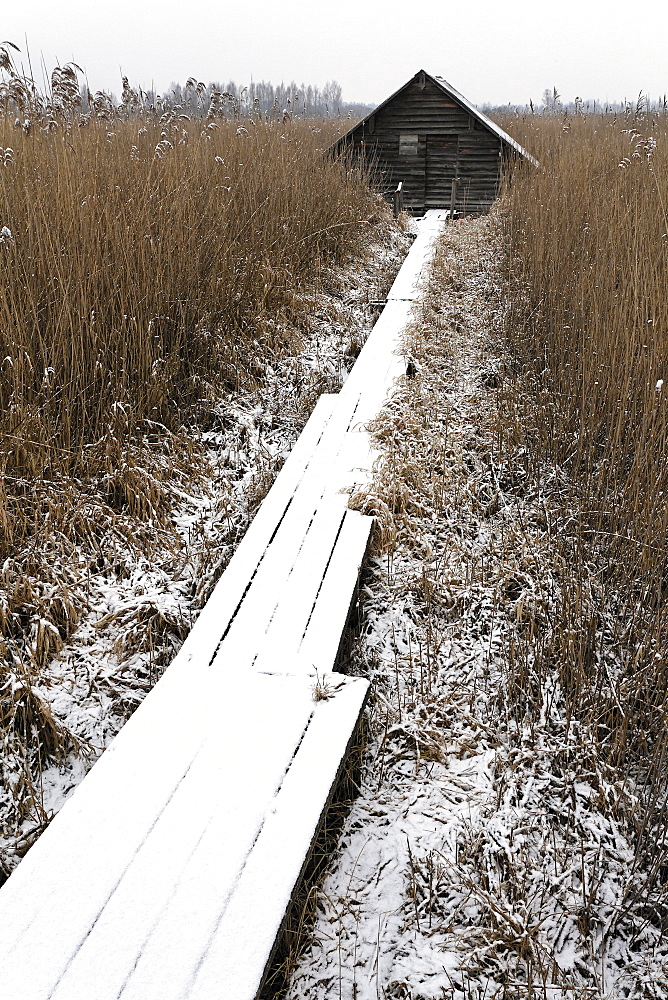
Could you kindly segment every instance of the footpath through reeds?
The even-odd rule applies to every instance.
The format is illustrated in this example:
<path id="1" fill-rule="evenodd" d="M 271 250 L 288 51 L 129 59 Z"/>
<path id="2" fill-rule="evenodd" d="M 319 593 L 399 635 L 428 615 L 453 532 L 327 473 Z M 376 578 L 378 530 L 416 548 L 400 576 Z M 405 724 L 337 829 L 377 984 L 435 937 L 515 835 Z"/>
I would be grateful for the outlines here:
<path id="1" fill-rule="evenodd" d="M 595 560 L 579 564 L 566 547 L 568 522 L 578 510 L 568 471 L 537 451 L 531 436 L 537 403 L 507 334 L 517 316 L 507 293 L 508 238 L 498 217 L 459 221 L 447 228 L 406 349 L 413 364 L 374 426 L 382 456 L 372 488 L 356 502 L 380 518 L 374 559 L 364 580 L 362 625 L 351 668 L 374 680 L 361 792 L 343 829 L 341 851 L 315 897 L 313 932 L 296 966 L 288 997 L 296 1000 L 571 1000 L 668 997 L 668 943 L 665 936 L 666 898 L 660 839 L 648 851 L 645 833 L 656 820 L 645 772 L 657 750 L 619 760 L 593 707 L 598 632 L 580 618 L 572 593 L 598 594 L 603 576 Z M 589 641 L 593 653 L 586 682 L 576 688 L 581 648 Z M 596 668 L 614 675 L 612 655 Z M 608 608 L 596 629 L 615 622 Z"/>

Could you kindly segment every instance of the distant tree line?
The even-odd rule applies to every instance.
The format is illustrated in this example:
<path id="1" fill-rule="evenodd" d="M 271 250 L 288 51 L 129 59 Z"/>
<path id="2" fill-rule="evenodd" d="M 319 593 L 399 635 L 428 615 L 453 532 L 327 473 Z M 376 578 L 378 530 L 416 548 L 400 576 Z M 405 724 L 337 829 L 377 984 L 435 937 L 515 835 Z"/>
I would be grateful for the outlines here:
<path id="1" fill-rule="evenodd" d="M 129 112 L 141 109 L 155 109 L 159 111 L 181 110 L 193 117 L 219 117 L 240 118 L 255 114 L 267 117 L 313 117 L 344 116 L 355 117 L 368 113 L 374 106 L 343 101 L 341 84 L 334 80 L 326 82 L 323 87 L 293 81 L 276 85 L 266 81 L 253 81 L 246 85 L 240 85 L 231 80 L 225 83 L 215 82 L 206 84 L 191 77 L 184 84 L 172 83 L 166 92 L 159 94 L 154 90 L 133 89 L 125 77 L 120 102 L 113 93 L 106 95 L 112 105 L 125 108 Z M 94 109 L 98 95 L 93 96 L 84 84 L 81 88 L 81 109 L 84 114 Z"/>
<path id="2" fill-rule="evenodd" d="M 591 98 L 586 100 L 576 96 L 572 102 L 564 102 L 556 87 L 544 89 L 541 102 L 535 103 L 531 100 L 525 105 L 510 104 L 502 105 L 483 104 L 480 109 L 487 114 L 515 112 L 519 114 L 564 115 L 573 115 L 595 113 L 625 114 L 668 113 L 668 94 L 652 101 L 649 96 L 640 92 L 635 101 L 603 101 Z"/>

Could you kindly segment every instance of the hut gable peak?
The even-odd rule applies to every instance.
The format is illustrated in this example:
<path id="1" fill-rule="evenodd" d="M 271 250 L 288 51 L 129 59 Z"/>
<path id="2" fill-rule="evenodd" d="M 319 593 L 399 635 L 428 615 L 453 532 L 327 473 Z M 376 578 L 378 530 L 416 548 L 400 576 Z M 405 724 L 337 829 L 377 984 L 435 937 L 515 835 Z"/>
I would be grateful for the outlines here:
<path id="1" fill-rule="evenodd" d="M 336 142 L 333 148 L 339 147 L 344 144 L 348 137 L 359 131 L 366 131 L 373 132 L 376 118 L 380 113 L 415 82 L 422 90 L 428 80 L 458 104 L 478 121 L 482 127 L 494 134 L 503 144 L 512 149 L 521 157 L 529 161 L 535 166 L 539 165 L 537 160 L 499 126 L 477 108 L 444 78 L 430 74 L 421 68 L 413 77 L 374 109 Z"/>

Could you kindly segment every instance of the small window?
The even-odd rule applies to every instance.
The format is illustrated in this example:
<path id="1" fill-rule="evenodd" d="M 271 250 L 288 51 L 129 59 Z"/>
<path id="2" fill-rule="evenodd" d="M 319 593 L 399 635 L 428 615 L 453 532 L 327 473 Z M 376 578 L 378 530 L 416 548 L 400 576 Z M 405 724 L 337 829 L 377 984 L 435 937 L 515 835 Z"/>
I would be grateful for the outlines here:
<path id="1" fill-rule="evenodd" d="M 418 135 L 406 134 L 401 134 L 399 138 L 399 154 L 402 156 L 417 156 L 418 152 Z"/>

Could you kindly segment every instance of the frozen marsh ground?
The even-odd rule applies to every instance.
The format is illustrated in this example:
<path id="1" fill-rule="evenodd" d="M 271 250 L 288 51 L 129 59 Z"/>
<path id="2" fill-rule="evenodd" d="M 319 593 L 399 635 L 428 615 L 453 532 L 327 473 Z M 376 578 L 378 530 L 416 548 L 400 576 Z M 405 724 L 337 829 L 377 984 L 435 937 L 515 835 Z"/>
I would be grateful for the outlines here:
<path id="1" fill-rule="evenodd" d="M 632 819 L 640 789 L 601 759 L 593 730 L 568 714 L 557 663 L 542 676 L 530 706 L 517 684 L 516 666 L 549 623 L 564 574 L 550 547 L 551 508 L 558 504 L 558 471 L 545 470 L 540 483 L 528 478 L 520 450 L 499 449 L 497 392 L 511 367 L 503 352 L 504 289 L 501 268 L 504 247 L 492 217 L 461 221 L 447 228 L 406 348 L 412 365 L 374 426 L 382 452 L 374 485 L 357 503 L 380 518 L 375 554 L 363 582 L 363 625 L 350 668 L 374 680 L 361 790 L 345 823 L 340 850 L 318 892 L 314 928 L 294 972 L 288 994 L 290 1000 L 565 1000 L 569 998 L 665 998 L 668 994 L 665 888 L 653 880 L 634 844 Z"/>

